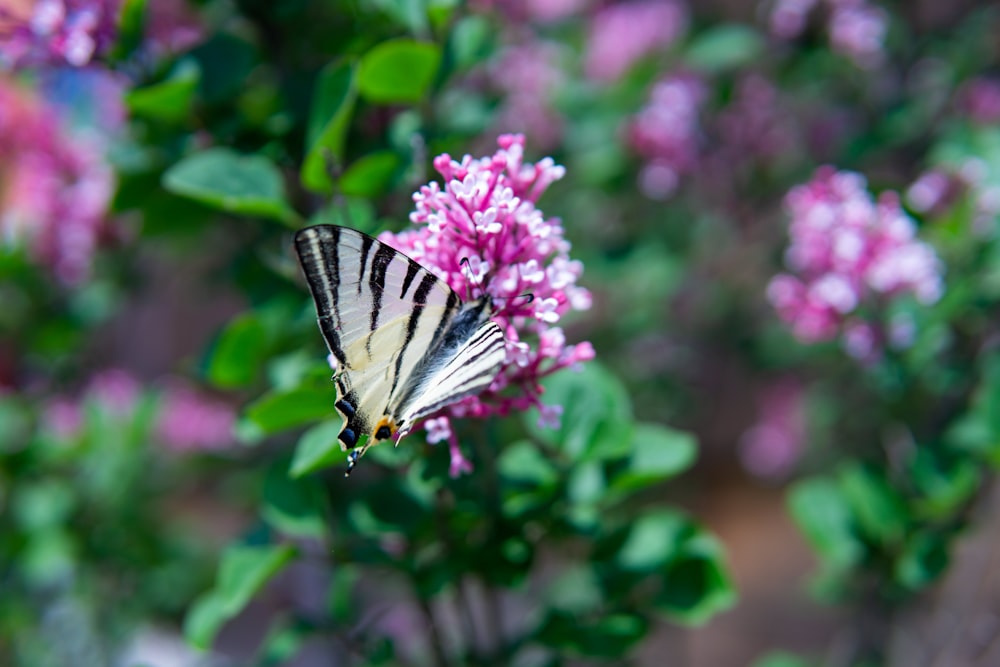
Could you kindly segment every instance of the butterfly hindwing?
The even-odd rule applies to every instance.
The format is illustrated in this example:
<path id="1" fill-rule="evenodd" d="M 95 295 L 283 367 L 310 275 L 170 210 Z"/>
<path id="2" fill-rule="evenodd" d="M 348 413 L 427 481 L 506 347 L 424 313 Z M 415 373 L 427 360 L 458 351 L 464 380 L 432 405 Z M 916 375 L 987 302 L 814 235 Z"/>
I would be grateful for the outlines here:
<path id="1" fill-rule="evenodd" d="M 411 427 L 417 419 L 490 384 L 503 360 L 504 339 L 499 327 L 487 319 L 485 300 L 463 305 L 457 294 L 435 275 L 401 253 L 360 232 L 339 226 L 319 225 L 299 231 L 294 242 L 316 305 L 320 329 L 338 365 L 336 380 L 338 395 L 335 406 L 346 422 L 340 437 L 343 448 L 353 448 L 364 434 L 372 443 Z"/>
<path id="2" fill-rule="evenodd" d="M 465 396 L 476 394 L 487 388 L 496 376 L 506 356 L 505 341 L 501 328 L 494 322 L 487 319 L 457 351 L 439 360 L 435 367 L 415 393 L 412 401 L 405 406 L 403 413 L 407 423 L 411 424 L 422 417 L 429 415 Z"/>

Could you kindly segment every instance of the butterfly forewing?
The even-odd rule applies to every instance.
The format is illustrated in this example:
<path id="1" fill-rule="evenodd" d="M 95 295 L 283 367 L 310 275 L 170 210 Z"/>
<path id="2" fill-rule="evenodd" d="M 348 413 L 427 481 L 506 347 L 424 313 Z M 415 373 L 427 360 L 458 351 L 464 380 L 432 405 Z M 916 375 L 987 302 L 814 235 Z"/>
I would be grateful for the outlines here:
<path id="1" fill-rule="evenodd" d="M 394 432 L 397 426 L 411 426 L 415 413 L 409 410 L 401 411 L 402 396 L 411 397 L 414 404 L 425 403 L 421 392 L 415 390 L 414 383 L 427 377 L 428 360 L 441 348 L 439 343 L 461 308 L 460 298 L 445 283 L 404 255 L 372 238 L 351 229 L 327 225 L 319 225 L 302 230 L 296 234 L 295 245 L 316 304 L 320 328 L 331 352 L 338 362 L 336 406 L 347 422 L 340 438 L 345 448 L 353 447 L 361 436 Z M 451 357 L 436 362 L 437 367 L 448 363 Z M 425 369 L 416 379 L 413 372 L 419 368 Z M 388 425 L 389 431 L 380 430 L 381 425 Z"/>

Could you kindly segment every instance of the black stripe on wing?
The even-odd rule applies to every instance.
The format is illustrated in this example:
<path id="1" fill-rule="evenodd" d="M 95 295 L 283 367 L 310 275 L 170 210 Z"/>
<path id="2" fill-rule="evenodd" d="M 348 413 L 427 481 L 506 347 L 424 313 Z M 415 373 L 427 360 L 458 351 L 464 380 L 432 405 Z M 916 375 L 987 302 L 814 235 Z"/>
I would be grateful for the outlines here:
<path id="1" fill-rule="evenodd" d="M 348 366 L 338 330 L 340 321 L 339 310 L 339 243 L 340 229 L 333 226 L 318 226 L 300 230 L 295 237 L 295 246 L 316 306 L 319 326 L 331 352 L 343 368 Z"/>

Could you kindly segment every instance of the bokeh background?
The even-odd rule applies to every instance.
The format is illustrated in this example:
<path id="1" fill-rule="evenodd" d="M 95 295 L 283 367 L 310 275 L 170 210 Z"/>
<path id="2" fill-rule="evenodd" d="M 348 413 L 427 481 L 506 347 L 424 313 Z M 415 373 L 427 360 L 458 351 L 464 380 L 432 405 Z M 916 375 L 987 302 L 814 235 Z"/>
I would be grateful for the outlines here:
<path id="1" fill-rule="evenodd" d="M 1000 459 L 1000 3 L 881 0 L 478 0 L 3 0 L 0 8 L 0 664 L 38 666 L 586 665 L 806 667 L 1000 665 L 999 503 L 994 470 Z M 509 384 L 409 435 L 398 448 L 375 446 L 346 480 L 330 369 L 292 246 L 294 230 L 317 222 L 348 225 L 405 247 L 456 287 L 499 289 L 502 259 L 484 246 L 478 258 L 493 264 L 475 280 L 437 264 L 428 248 L 490 206 L 482 201 L 463 212 L 466 172 L 488 175 L 526 206 L 497 218 L 503 234 L 531 218 L 533 260 L 505 265 L 553 299 L 509 324 Z M 433 181 L 442 195 L 422 210 L 413 197 Z M 542 228 L 570 245 L 538 245 Z M 523 172 L 509 151 L 523 146 Z"/>

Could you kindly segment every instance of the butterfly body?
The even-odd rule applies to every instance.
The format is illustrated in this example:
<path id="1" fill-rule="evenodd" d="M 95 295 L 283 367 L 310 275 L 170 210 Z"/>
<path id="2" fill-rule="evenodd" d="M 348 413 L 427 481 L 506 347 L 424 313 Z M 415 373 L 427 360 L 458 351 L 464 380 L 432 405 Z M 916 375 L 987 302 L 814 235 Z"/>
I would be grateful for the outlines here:
<path id="1" fill-rule="evenodd" d="M 489 319 L 492 304 L 488 295 L 466 303 L 440 279 L 413 260 L 377 240 L 349 228 L 321 224 L 298 231 L 295 246 L 316 305 L 319 327 L 338 366 L 335 378 L 338 396 L 334 406 L 345 422 L 339 437 L 343 450 L 353 450 L 366 435 L 362 448 L 351 452 L 350 467 L 369 446 L 408 431 L 417 421 L 464 397 L 482 391 L 492 383 L 505 359 L 505 341 L 500 327 Z"/>

